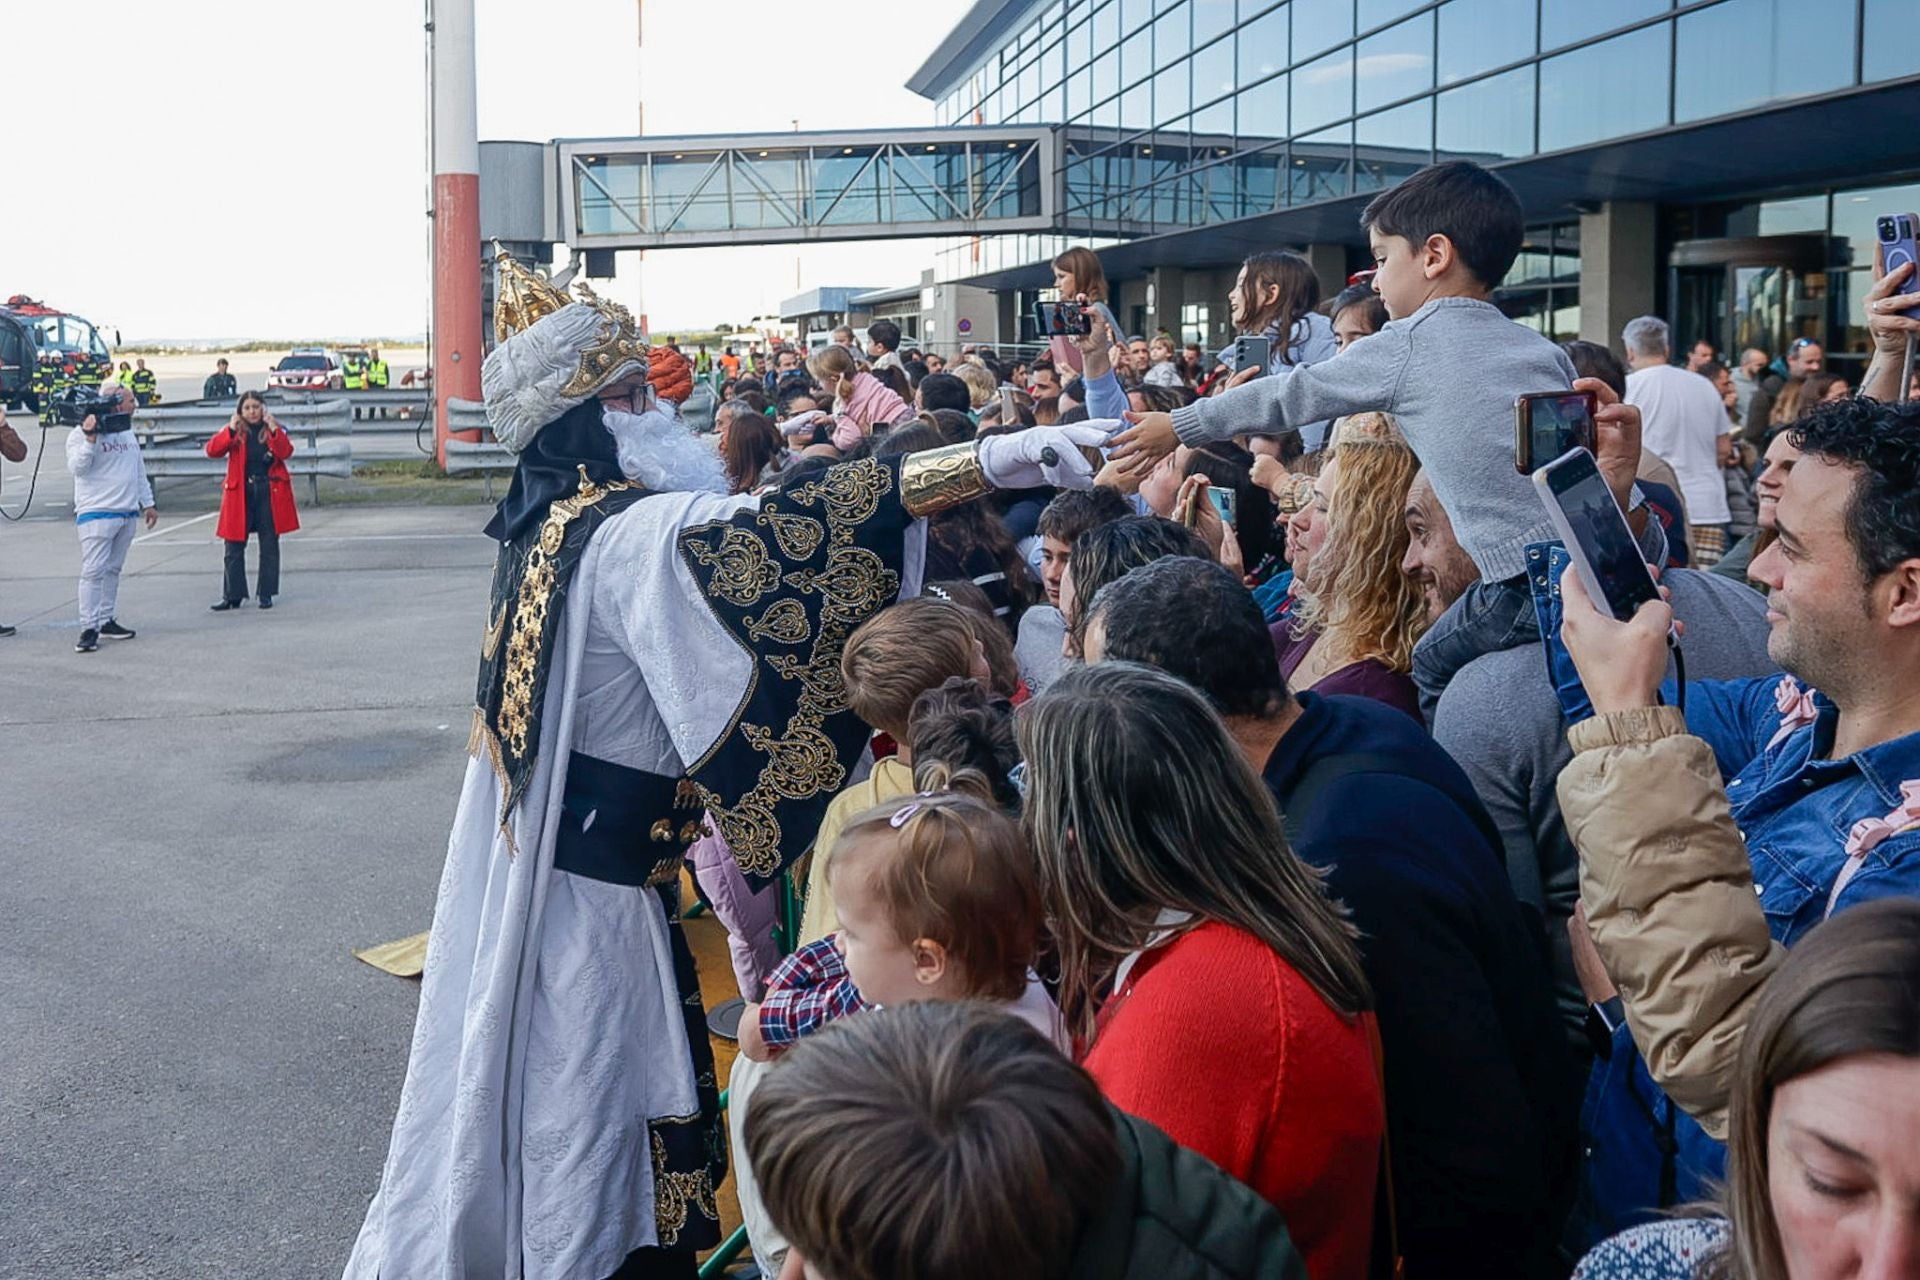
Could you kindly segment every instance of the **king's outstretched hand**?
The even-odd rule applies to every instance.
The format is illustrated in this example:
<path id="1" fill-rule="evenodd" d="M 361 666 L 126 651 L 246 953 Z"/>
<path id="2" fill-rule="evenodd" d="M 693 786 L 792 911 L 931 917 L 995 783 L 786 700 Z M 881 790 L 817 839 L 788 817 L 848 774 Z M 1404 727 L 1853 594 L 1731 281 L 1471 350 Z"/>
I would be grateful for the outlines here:
<path id="1" fill-rule="evenodd" d="M 989 483 L 1002 490 L 1048 486 L 1071 489 L 1091 489 L 1098 465 L 1083 450 L 1092 450 L 1096 458 L 1118 423 L 1090 421 L 1071 425 L 1034 427 L 1011 434 L 982 437 L 979 441 L 979 461 Z"/>

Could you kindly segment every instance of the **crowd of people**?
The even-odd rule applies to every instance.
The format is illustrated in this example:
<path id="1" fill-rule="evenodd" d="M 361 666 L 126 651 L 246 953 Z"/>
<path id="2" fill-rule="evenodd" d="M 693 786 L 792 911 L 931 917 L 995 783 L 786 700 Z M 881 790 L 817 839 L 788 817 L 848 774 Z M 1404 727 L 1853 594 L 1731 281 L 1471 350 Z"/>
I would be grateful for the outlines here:
<path id="1" fill-rule="evenodd" d="M 1055 283 L 1092 321 L 1028 362 L 907 350 L 890 322 L 762 371 L 726 370 L 711 442 L 677 427 L 689 362 L 625 338 L 619 309 L 553 298 L 516 319 L 486 368 L 495 433 L 523 459 L 490 533 L 501 541 L 473 749 L 429 949 L 422 1012 L 385 1172 L 348 1275 L 685 1276 L 717 1235 L 716 1187 L 728 1163 L 762 1272 L 827 1280 L 971 1277 L 1887 1277 L 1920 1275 L 1920 407 L 1908 403 L 1901 358 L 1920 321 L 1903 267 L 1864 300 L 1875 351 L 1857 392 L 1824 376 L 1816 344 L 1722 363 L 1700 343 L 1677 365 L 1665 324 L 1641 317 L 1608 346 L 1552 343 L 1493 304 L 1522 244 L 1521 206 L 1499 177 L 1463 161 L 1422 170 L 1367 206 L 1373 273 L 1327 300 L 1306 260 L 1280 251 L 1248 258 L 1230 300 L 1238 342 L 1217 354 L 1117 328 L 1096 253 L 1063 253 Z M 1588 598 L 1514 453 L 1514 398 L 1572 388 L 1594 398 L 1594 458 L 1662 592 L 1627 620 Z M 744 1011 L 731 1081 L 714 1076 L 678 924 L 681 863 L 727 931 Z M 783 885 L 800 906 L 791 938 L 777 928 Z"/>

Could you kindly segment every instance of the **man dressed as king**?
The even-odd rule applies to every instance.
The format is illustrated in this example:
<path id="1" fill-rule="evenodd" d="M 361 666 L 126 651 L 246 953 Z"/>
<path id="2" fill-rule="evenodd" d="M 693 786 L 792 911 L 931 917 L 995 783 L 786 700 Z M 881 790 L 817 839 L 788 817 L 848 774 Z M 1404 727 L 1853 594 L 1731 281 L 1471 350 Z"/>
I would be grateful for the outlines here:
<path id="1" fill-rule="evenodd" d="M 502 255 L 495 312 L 497 344 L 483 366 L 488 418 L 498 441 L 519 455 L 511 486 L 486 531 L 500 543 L 482 649 L 471 752 L 439 887 L 409 1063 L 381 1181 L 344 1272 L 348 1280 L 565 1280 L 694 1275 L 694 1254 L 719 1242 L 716 1191 L 726 1150 L 697 979 L 678 919 L 682 855 L 711 815 L 752 887 L 768 885 L 800 854 L 865 746 L 866 730 L 847 710 L 838 665 L 844 638 L 865 619 L 919 587 L 927 516 L 1000 487 L 1089 486 L 1094 469 L 1080 447 L 1105 443 L 1101 425 L 1039 428 L 916 454 L 841 463 L 763 495 L 730 495 L 717 452 L 685 429 L 673 405 L 690 391 L 690 365 L 674 351 L 647 347 L 624 309 L 590 296 L 576 302 Z"/>

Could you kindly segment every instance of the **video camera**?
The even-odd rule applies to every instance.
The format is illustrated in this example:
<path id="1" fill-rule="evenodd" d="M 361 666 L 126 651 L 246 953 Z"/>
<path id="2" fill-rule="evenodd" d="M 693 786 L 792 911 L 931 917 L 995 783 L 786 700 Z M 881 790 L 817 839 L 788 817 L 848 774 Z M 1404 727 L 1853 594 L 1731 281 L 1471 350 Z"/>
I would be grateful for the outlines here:
<path id="1" fill-rule="evenodd" d="M 51 398 L 55 420 L 58 425 L 73 427 L 82 426 L 89 415 L 96 417 L 96 431 L 101 435 L 129 431 L 132 426 L 132 413 L 119 411 L 119 399 L 101 394 L 96 388 L 74 384 L 57 392 Z"/>

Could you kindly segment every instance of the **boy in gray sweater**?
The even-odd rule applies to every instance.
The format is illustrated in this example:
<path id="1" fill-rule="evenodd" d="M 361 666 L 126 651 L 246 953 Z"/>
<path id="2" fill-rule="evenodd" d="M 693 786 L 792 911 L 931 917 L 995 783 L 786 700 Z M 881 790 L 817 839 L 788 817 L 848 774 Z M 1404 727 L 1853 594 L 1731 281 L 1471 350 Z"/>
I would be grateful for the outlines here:
<path id="1" fill-rule="evenodd" d="M 1574 388 L 1594 391 L 1601 405 L 1596 457 L 1624 510 L 1629 505 L 1634 467 L 1619 465 L 1631 409 L 1598 380 L 1579 379 L 1566 355 L 1545 337 L 1510 320 L 1489 299 L 1523 244 L 1523 214 L 1518 200 L 1502 178 L 1470 162 L 1454 161 L 1428 167 L 1375 198 L 1362 215 L 1377 268 L 1373 283 L 1391 318 L 1379 332 L 1354 341 L 1335 359 L 1297 370 L 1287 379 L 1257 379 L 1174 412 L 1127 415 L 1138 425 L 1114 438 L 1113 460 L 1145 467 L 1182 444 L 1193 446 L 1243 433 L 1276 433 L 1295 425 L 1374 409 L 1392 413 L 1453 519 L 1460 543 L 1482 573 L 1482 585 L 1433 640 L 1486 652 L 1528 639 L 1532 611 L 1525 585 L 1525 547 L 1556 538 L 1529 480 L 1514 469 L 1513 401 L 1521 394 Z M 1634 513 L 1636 533 L 1644 529 L 1644 512 Z"/>

